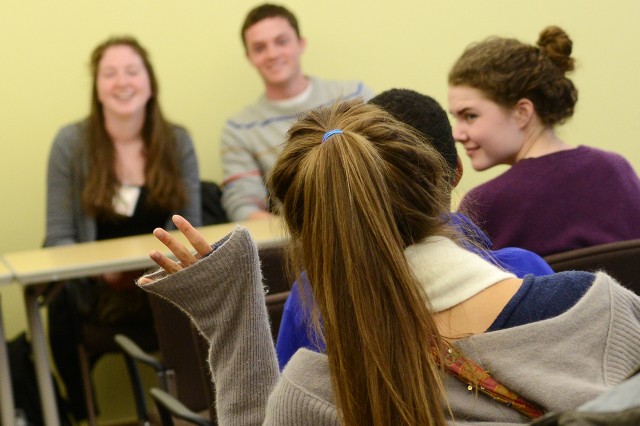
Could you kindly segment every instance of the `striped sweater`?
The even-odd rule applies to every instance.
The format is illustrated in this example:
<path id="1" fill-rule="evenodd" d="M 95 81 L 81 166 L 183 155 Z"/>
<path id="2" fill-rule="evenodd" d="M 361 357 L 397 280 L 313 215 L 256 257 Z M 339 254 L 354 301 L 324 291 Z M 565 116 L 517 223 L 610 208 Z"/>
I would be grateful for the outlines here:
<path id="1" fill-rule="evenodd" d="M 221 147 L 221 154 L 224 176 L 224 190 L 222 202 L 229 218 L 234 221 L 245 220 L 251 213 L 266 209 L 267 192 L 264 183 L 266 175 L 271 169 L 280 153 L 289 128 L 299 115 L 313 108 L 331 103 L 338 99 L 345 100 L 360 98 L 367 100 L 373 96 L 373 92 L 361 82 L 324 80 L 310 77 L 309 89 L 292 99 L 281 101 L 271 101 L 263 94 L 255 104 L 249 105 L 226 122 L 222 132 Z"/>

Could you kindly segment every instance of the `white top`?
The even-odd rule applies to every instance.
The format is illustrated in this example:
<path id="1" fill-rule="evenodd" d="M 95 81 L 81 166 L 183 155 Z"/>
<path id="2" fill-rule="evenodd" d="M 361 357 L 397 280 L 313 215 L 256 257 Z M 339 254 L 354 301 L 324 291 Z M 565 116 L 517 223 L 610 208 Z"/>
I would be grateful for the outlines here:
<path id="1" fill-rule="evenodd" d="M 488 262 L 476 254 L 462 248 L 449 239 L 442 237 L 430 237 L 405 249 L 405 256 L 414 274 L 422 286 L 429 300 L 433 311 L 438 312 L 448 309 L 468 299 L 496 283 L 511 278 L 515 278 L 514 274 L 507 272 Z"/>

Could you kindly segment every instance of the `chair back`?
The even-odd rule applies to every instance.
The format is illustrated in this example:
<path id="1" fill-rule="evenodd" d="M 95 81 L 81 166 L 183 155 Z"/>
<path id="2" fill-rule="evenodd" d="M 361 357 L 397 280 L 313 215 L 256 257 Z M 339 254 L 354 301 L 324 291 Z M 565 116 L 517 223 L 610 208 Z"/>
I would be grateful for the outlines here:
<path id="1" fill-rule="evenodd" d="M 227 223 L 228 219 L 221 203 L 222 195 L 222 191 L 219 185 L 211 181 L 203 181 L 200 182 L 201 203 L 202 209 L 202 225 L 210 225 L 223 223 Z"/>
<path id="2" fill-rule="evenodd" d="M 289 291 L 291 287 L 291 283 L 288 278 L 286 262 L 286 250 L 284 241 L 263 246 L 258 248 L 258 253 L 260 260 L 263 279 L 263 283 L 269 294 L 279 293 Z"/>
<path id="3" fill-rule="evenodd" d="M 164 299 L 149 293 L 149 299 L 158 338 L 159 350 L 165 368 L 174 371 L 173 382 L 170 386 L 170 393 L 176 396 L 178 400 L 190 410 L 198 412 L 206 409 L 210 410 L 211 419 L 215 419 L 215 392 L 213 388 L 208 365 L 208 343 L 204 337 L 199 334 L 186 315 L 177 307 Z M 258 248 L 263 277 L 263 282 L 268 291 L 265 301 L 271 322 L 272 337 L 275 343 L 278 333 L 285 301 L 289 293 L 290 284 L 287 279 L 284 257 L 285 250 L 284 245 L 279 243 Z"/>
<path id="4" fill-rule="evenodd" d="M 285 291 L 272 294 L 267 294 L 265 297 L 265 301 L 271 325 L 271 331 L 274 344 L 276 343 L 283 314 L 284 305 L 291 291 Z"/>
<path id="5" fill-rule="evenodd" d="M 544 260 L 557 272 L 572 270 L 579 270 L 592 271 L 603 270 L 616 279 L 623 285 L 640 295 L 640 238 L 588 247 L 546 256 Z"/>
<path id="6" fill-rule="evenodd" d="M 161 359 L 166 369 L 173 372 L 169 380 L 168 387 L 171 393 L 177 396 L 180 401 L 190 409 L 194 411 L 201 411 L 209 408 L 213 402 L 208 366 L 206 362 L 206 348 L 204 356 L 198 352 L 207 346 L 197 340 L 204 339 L 195 329 L 188 317 L 176 306 L 156 295 L 149 294 L 150 304 L 153 314 Z"/>
<path id="7" fill-rule="evenodd" d="M 159 413 L 161 422 L 161 426 L 176 426 L 179 424 L 186 424 L 200 426 L 214 426 L 215 423 L 199 414 L 192 411 L 169 393 L 159 388 L 152 388 L 150 391 Z M 174 417 L 181 422 L 174 421 Z"/>

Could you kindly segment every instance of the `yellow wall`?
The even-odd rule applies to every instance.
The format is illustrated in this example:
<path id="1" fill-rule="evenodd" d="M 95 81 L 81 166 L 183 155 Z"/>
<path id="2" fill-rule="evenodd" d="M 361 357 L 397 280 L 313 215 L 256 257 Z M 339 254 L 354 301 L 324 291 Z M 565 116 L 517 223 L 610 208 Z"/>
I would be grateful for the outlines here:
<path id="1" fill-rule="evenodd" d="M 0 0 L 0 134 L 3 140 L 0 161 L 1 200 L 0 253 L 38 247 L 43 242 L 45 219 L 45 171 L 50 142 L 60 126 L 86 116 L 89 99 L 88 57 L 93 47 L 111 34 L 133 34 L 149 49 L 160 80 L 162 105 L 169 118 L 186 126 L 194 138 L 204 178 L 221 179 L 218 150 L 220 129 L 226 117 L 258 96 L 262 83 L 245 59 L 238 33 L 245 12 L 258 1 L 187 0 L 183 1 L 115 0 L 68 0 L 52 2 Z M 446 104 L 446 74 L 451 64 L 467 44 L 493 34 L 514 37 L 534 43 L 540 30 L 549 23 L 563 26 L 574 40 L 574 53 L 578 63 L 574 80 L 581 93 L 575 116 L 559 133 L 569 144 L 585 144 L 622 153 L 640 171 L 640 150 L 626 137 L 640 135 L 640 86 L 638 53 L 640 1 L 622 0 L 613 3 L 594 0 L 544 0 L 530 1 L 498 0 L 459 0 L 447 2 L 428 0 L 311 1 L 291 0 L 286 2 L 297 14 L 309 45 L 303 61 L 306 72 L 328 78 L 362 78 L 377 92 L 393 87 L 408 87 L 429 94 Z M 20 292 L 14 288 L 2 290 L 7 335 L 12 336 L 25 327 Z M 464 157 L 466 171 L 459 194 L 495 175 L 501 169 L 475 174 Z"/>

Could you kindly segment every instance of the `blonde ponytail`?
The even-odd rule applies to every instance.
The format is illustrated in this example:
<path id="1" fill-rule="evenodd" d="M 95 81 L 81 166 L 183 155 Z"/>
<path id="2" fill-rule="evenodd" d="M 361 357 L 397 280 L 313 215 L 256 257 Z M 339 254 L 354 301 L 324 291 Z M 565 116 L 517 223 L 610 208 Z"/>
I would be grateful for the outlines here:
<path id="1" fill-rule="evenodd" d="M 442 380 L 433 355 L 442 349 L 441 339 L 423 293 L 404 256 L 404 248 L 428 236 L 444 232 L 444 214 L 447 210 L 448 182 L 445 161 L 412 130 L 375 106 L 352 101 L 314 110 L 292 127 L 285 147 L 270 176 L 269 188 L 280 208 L 293 241 L 295 264 L 306 269 L 315 302 L 323 319 L 323 329 L 335 399 L 342 423 L 346 425 L 444 425 Z M 322 142 L 323 135 L 332 128 L 341 130 Z"/>

